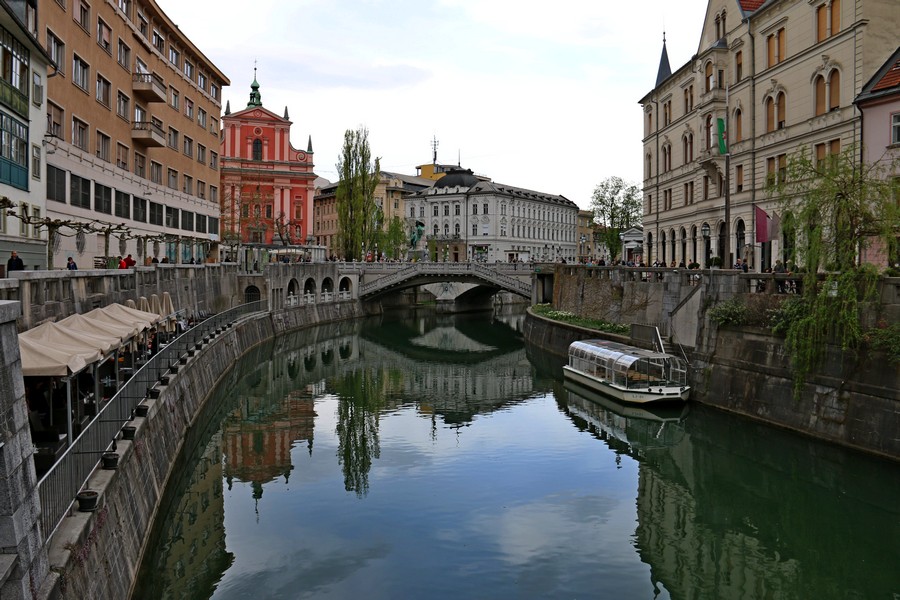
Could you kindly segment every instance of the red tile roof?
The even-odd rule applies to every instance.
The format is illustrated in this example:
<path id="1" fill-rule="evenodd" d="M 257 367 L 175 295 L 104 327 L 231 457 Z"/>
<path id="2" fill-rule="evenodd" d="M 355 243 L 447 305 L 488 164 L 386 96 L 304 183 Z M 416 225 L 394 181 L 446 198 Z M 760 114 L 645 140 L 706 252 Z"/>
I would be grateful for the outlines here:
<path id="1" fill-rule="evenodd" d="M 884 75 L 871 89 L 872 92 L 891 88 L 900 85 L 900 59 L 899 57 L 892 67 Z"/>
<path id="2" fill-rule="evenodd" d="M 739 4 L 744 12 L 750 13 L 754 11 L 760 7 L 766 0 L 739 0 Z"/>

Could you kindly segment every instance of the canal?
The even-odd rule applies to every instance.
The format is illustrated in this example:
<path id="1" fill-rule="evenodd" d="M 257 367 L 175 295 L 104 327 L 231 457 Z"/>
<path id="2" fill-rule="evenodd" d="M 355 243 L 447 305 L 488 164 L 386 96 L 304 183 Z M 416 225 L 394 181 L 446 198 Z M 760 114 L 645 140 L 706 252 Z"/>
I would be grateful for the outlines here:
<path id="1" fill-rule="evenodd" d="M 218 389 L 186 443 L 160 509 L 139 576 L 135 599 L 391 598 L 860 599 L 900 597 L 900 471 L 898 465 L 694 405 L 650 412 L 627 409 L 563 383 L 559 361 L 522 344 L 522 313 L 443 316 L 423 311 L 302 331 L 255 349 L 240 362 Z"/>

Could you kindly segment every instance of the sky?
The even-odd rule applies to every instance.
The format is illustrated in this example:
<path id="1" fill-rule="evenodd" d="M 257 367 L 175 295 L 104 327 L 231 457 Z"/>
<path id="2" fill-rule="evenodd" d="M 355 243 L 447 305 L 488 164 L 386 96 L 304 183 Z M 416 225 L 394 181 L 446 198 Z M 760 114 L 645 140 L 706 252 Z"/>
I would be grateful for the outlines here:
<path id="1" fill-rule="evenodd" d="M 336 165 L 346 130 L 367 127 L 373 156 L 380 157 L 382 170 L 414 175 L 417 165 L 431 163 L 433 139 L 438 140 L 438 163 L 459 164 L 496 182 L 565 197 L 587 209 L 595 186 L 612 175 L 637 183 L 642 179 L 642 113 L 638 101 L 653 88 L 658 69 L 664 29 L 673 72 L 696 53 L 707 3 L 703 0 L 635 0 L 617 3 L 606 0 L 282 0 L 156 0 L 169 17 L 232 82 L 222 93 L 234 112 L 246 108 L 255 65 L 264 107 L 282 116 L 286 106 L 292 121 L 291 144 L 304 151 L 311 135 L 316 174 L 336 182 Z"/>

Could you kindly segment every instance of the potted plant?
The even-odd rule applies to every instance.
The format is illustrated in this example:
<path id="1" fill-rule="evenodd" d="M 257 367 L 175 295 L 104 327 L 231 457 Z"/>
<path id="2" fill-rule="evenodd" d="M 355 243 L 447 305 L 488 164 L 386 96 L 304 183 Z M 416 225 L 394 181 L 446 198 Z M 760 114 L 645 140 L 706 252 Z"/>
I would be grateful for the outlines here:
<path id="1" fill-rule="evenodd" d="M 76 498 L 78 505 L 78 510 L 82 512 L 92 512 L 96 510 L 98 506 L 99 493 L 97 491 L 86 489 L 77 494 Z"/>
<path id="2" fill-rule="evenodd" d="M 117 469 L 118 462 L 119 456 L 116 452 L 104 452 L 101 457 L 102 468 L 108 470 L 113 470 Z"/>
<path id="3" fill-rule="evenodd" d="M 138 404 L 135 408 L 134 413 L 136 417 L 147 417 L 149 410 L 149 406 L 146 404 Z"/>
<path id="4" fill-rule="evenodd" d="M 127 426 L 122 427 L 122 440 L 135 440 L 136 426 L 131 426 L 125 425 Z"/>
<path id="5" fill-rule="evenodd" d="M 710 268 L 720 268 L 722 265 L 722 258 L 718 256 L 714 256 L 710 258 L 709 264 Z"/>

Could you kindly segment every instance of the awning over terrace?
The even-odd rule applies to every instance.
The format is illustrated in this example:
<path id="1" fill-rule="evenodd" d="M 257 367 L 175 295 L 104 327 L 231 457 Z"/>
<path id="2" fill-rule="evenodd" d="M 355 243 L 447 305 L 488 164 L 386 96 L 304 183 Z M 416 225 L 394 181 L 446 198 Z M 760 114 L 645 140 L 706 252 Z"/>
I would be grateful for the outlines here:
<path id="1" fill-rule="evenodd" d="M 58 322 L 44 324 L 19 334 L 23 376 L 66 376 L 77 372 L 125 344 L 143 331 L 157 324 L 162 318 L 158 315 L 133 309 L 119 304 L 114 304 L 82 315 L 73 315 Z"/>

